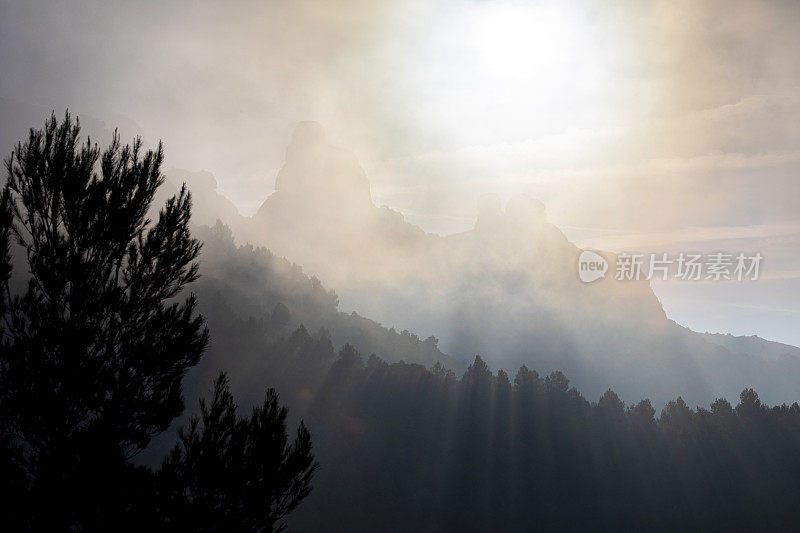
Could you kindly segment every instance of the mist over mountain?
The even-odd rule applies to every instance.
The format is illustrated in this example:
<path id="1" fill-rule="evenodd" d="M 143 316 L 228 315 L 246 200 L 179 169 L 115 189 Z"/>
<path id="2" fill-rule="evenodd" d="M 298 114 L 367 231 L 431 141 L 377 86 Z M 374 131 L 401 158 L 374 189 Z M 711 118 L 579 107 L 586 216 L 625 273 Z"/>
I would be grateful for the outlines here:
<path id="1" fill-rule="evenodd" d="M 375 354 L 390 362 L 403 360 L 409 363 L 419 363 L 428 367 L 439 363 L 458 370 L 466 368 L 466 362 L 454 359 L 438 350 L 438 339 L 432 336 L 423 340 L 406 330 L 398 332 L 353 312 L 348 314 L 339 310 L 338 298 L 335 292 L 323 286 L 317 278 L 308 276 L 300 266 L 274 254 L 268 249 L 236 244 L 231 230 L 220 222 L 213 227 L 201 226 L 194 231 L 204 242 L 201 258 L 201 277 L 196 287 L 201 308 L 211 328 L 230 339 L 218 342 L 228 350 L 243 343 L 243 339 L 251 337 L 260 349 L 271 341 L 290 336 L 299 328 L 314 332 L 337 349 L 348 343 L 365 354 Z M 248 357 L 246 352 L 240 355 L 242 366 L 247 367 Z M 263 365 L 264 354 L 255 354 L 260 360 Z M 208 362 L 215 359 L 213 347 Z"/>
<path id="2" fill-rule="evenodd" d="M 217 188 L 216 178 L 207 171 L 168 170 L 156 205 L 186 183 L 193 193 L 193 224 L 213 226 L 218 219 L 231 229 L 237 243 L 264 247 L 277 258 L 284 257 L 318 279 L 325 290 L 335 290 L 342 310 L 357 311 L 360 320 L 408 331 L 420 338 L 436 337 L 452 368 L 460 372 L 475 354 L 481 354 L 491 366 L 512 370 L 524 363 L 544 371 L 564 370 L 588 397 L 597 397 L 610 386 L 629 402 L 648 397 L 659 405 L 680 394 L 691 403 L 704 404 L 719 396 L 734 398 L 743 387 L 755 385 L 769 402 L 794 401 L 800 394 L 798 352 L 767 341 L 734 344 L 698 334 L 669 321 L 647 282 L 618 282 L 608 279 L 587 286 L 578 280 L 575 263 L 580 252 L 548 218 L 543 204 L 523 194 L 510 199 L 504 207 L 497 196 L 487 195 L 479 199 L 475 225 L 471 231 L 445 236 L 428 233 L 406 221 L 401 213 L 372 202 L 369 181 L 353 152 L 329 144 L 322 126 L 311 121 L 299 124 L 287 148 L 285 164 L 278 173 L 274 193 L 265 199 L 255 216 L 245 218 Z M 242 306 L 241 294 L 253 303 L 264 280 L 254 276 L 251 283 L 237 279 L 232 265 L 210 260 L 212 245 L 208 244 L 203 267 L 226 289 L 217 291 L 219 301 L 228 301 L 243 320 L 260 316 L 280 301 L 273 298 Z M 40 121 L 45 108 L 3 100 L 1 137 L 10 145 L 25 134 L 26 126 Z M 337 347 L 350 342 L 364 353 L 380 352 L 378 342 L 360 344 L 327 319 L 336 312 L 293 314 L 294 323 L 312 329 L 327 328 Z M 104 121 L 86 116 L 81 122 L 86 136 L 102 141 L 112 136 Z M 382 353 L 387 360 L 414 359 Z M 121 135 L 138 133 L 135 125 L 122 131 Z M 416 361 L 435 364 L 436 358 Z M 613 265 L 614 254 L 605 254 Z"/>
<path id="3" fill-rule="evenodd" d="M 748 336 L 737 336 L 729 334 L 713 333 L 704 333 L 703 338 L 710 342 L 723 346 L 734 353 L 749 354 L 768 361 L 776 361 L 782 359 L 788 359 L 800 357 L 800 348 L 782 343 L 766 340 L 754 335 Z"/>
<path id="4" fill-rule="evenodd" d="M 679 393 L 691 403 L 705 404 L 717 397 L 734 398 L 743 387 L 757 385 L 770 402 L 794 401 L 800 393 L 796 379 L 800 361 L 795 352 L 779 359 L 766 357 L 764 350 L 736 349 L 685 329 L 668 319 L 647 281 L 618 282 L 608 279 L 589 285 L 580 282 L 575 268 L 580 251 L 547 219 L 544 205 L 522 194 L 503 204 L 498 197 L 489 194 L 479 199 L 477 220 L 471 231 L 445 236 L 433 235 L 406 221 L 400 212 L 372 203 L 368 179 L 353 153 L 330 145 L 320 124 L 309 122 L 299 124 L 286 151 L 286 163 L 277 175 L 275 190 L 251 219 L 232 212 L 216 191 L 202 211 L 205 222 L 216 215 L 231 227 L 238 240 L 260 245 L 299 264 L 327 287 L 334 288 L 345 306 L 375 320 L 425 336 L 436 335 L 443 350 L 461 361 L 480 353 L 492 366 L 511 369 L 525 363 L 546 371 L 563 369 L 590 398 L 612 387 L 628 402 L 648 397 L 660 405 Z M 614 254 L 605 255 L 612 265 Z"/>
<path id="5" fill-rule="evenodd" d="M 62 2 L 0 0 L 0 500 L 0 531 L 343 532 L 660 532 L 800 531 L 800 129 L 800 2 L 718 1 L 597 2 L 592 0 L 410 1 Z"/>
<path id="6" fill-rule="evenodd" d="M 643 529 L 668 532 L 685 526 L 705 530 L 741 526 L 779 529 L 796 522 L 797 465 L 800 407 L 792 402 L 799 393 L 800 349 L 754 337 L 696 333 L 669 320 L 647 282 L 580 282 L 575 269 L 580 250 L 547 220 L 545 205 L 522 194 L 503 204 L 496 195 L 481 197 L 474 229 L 445 237 L 425 232 L 395 211 L 372 203 L 367 177 L 352 153 L 330 145 L 318 123 L 301 123 L 293 137 L 275 190 L 253 217 L 244 217 L 219 190 L 210 172 L 168 171 L 154 208 L 186 185 L 193 193 L 192 235 L 202 242 L 198 279 L 191 286 L 210 333 L 208 349 L 180 382 L 188 406 L 134 458 L 137 470 L 153 471 L 175 443 L 177 428 L 205 409 L 196 403 L 222 369 L 229 371 L 224 385 L 242 409 L 263 405 L 265 386 L 274 387 L 290 410 L 289 422 L 307 421 L 313 429 L 315 455 L 323 465 L 307 504 L 292 516 L 291 526 L 300 530 L 371 531 L 380 529 L 487 530 Z M 13 291 L 22 290 L 27 276 L 25 250 L 14 247 Z M 89 121 L 100 139 L 109 134 L 101 121 Z M 182 464 L 173 451 L 171 464 Z M 602 253 L 613 264 L 615 254 Z"/>

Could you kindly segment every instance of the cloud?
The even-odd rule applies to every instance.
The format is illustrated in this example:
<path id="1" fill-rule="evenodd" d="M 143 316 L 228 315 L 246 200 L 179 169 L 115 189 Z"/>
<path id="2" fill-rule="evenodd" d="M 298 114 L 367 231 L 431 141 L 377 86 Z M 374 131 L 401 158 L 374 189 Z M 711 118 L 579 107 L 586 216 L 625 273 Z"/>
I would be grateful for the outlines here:
<path id="1" fill-rule="evenodd" d="M 252 213 L 274 186 L 275 170 L 284 163 L 286 143 L 296 123 L 309 118 L 324 123 L 334 144 L 354 150 L 371 180 L 375 199 L 403 212 L 426 229 L 448 234 L 470 228 L 479 195 L 495 191 L 504 199 L 523 191 L 547 203 L 549 219 L 564 227 L 592 228 L 596 236 L 628 248 L 646 235 L 674 239 L 702 227 L 721 236 L 733 228 L 767 228 L 794 223 L 800 216 L 800 32 L 800 3 L 787 1 L 721 0 L 699 3 L 692 0 L 538 2 L 559 32 L 531 32 L 526 25 L 538 8 L 511 0 L 502 3 L 410 0 L 189 3 L 184 1 L 106 3 L 98 0 L 60 3 L 0 1 L 0 96 L 101 117 L 124 115 L 134 120 L 149 140 L 164 139 L 168 166 L 212 171 L 224 193 L 245 213 Z M 800 246 L 788 236 L 763 234 L 748 241 L 774 247 L 779 272 L 794 271 Z"/>
<path id="2" fill-rule="evenodd" d="M 575 242 L 579 247 L 601 249 L 614 251 L 627 250 L 667 251 L 689 244 L 713 248 L 717 247 L 724 241 L 743 241 L 758 242 L 763 239 L 788 236 L 796 237 L 800 231 L 800 222 L 792 221 L 787 223 L 746 226 L 719 226 L 701 227 L 691 226 L 668 232 L 628 233 L 592 228 L 563 227 L 571 235 L 595 232 L 595 236 L 578 237 Z"/>

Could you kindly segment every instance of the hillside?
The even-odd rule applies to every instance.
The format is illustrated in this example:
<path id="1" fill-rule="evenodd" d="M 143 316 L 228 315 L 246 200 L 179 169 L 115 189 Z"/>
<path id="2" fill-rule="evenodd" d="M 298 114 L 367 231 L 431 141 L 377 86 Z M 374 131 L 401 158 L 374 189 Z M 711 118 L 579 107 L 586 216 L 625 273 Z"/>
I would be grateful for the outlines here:
<path id="1" fill-rule="evenodd" d="M 800 397 L 799 351 L 765 340 L 742 341 L 697 334 L 668 320 L 647 282 L 623 283 L 607 280 L 589 285 L 580 284 L 574 269 L 579 251 L 547 218 L 543 205 L 523 195 L 511 199 L 504 207 L 498 198 L 482 198 L 473 230 L 445 237 L 428 233 L 405 220 L 401 213 L 372 202 L 369 181 L 352 152 L 330 145 L 318 123 L 302 123 L 294 134 L 272 193 L 253 217 L 244 217 L 217 189 L 216 179 L 208 172 L 168 171 L 158 204 L 185 181 L 194 195 L 194 224 L 211 226 L 219 219 L 229 226 L 238 243 L 253 243 L 253 250 L 235 252 L 229 241 L 217 255 L 212 238 L 206 246 L 200 285 L 210 315 L 220 324 L 246 323 L 251 330 L 280 302 L 289 308 L 292 326 L 302 323 L 313 333 L 324 327 L 337 347 L 350 341 L 364 353 L 378 353 L 391 362 L 402 358 L 431 365 L 445 352 L 455 370 L 464 370 L 464 361 L 479 353 L 494 367 L 512 369 L 527 363 L 545 371 L 564 370 L 590 398 L 612 386 L 629 403 L 647 396 L 660 405 L 679 393 L 692 404 L 704 404 L 720 396 L 734 398 L 743 387 L 756 386 L 770 403 L 791 402 Z M 323 298 L 318 309 L 310 312 L 304 305 L 283 303 L 298 285 L 286 278 L 251 273 L 247 281 L 237 276 L 243 267 L 231 259 L 245 253 L 253 255 L 246 261 L 255 271 L 284 257 L 328 289 L 336 289 L 338 308 Z M 10 144 L 24 134 L 25 125 L 38 124 L 47 110 L 4 100 L 0 104 L 0 137 Z M 85 134 L 103 142 L 112 135 L 103 121 L 87 117 L 81 119 Z M 399 333 L 379 327 L 378 323 L 396 327 Z M 121 134 L 137 133 L 134 124 Z"/>
<path id="2" fill-rule="evenodd" d="M 330 145 L 318 123 L 301 123 L 287 149 L 285 165 L 278 174 L 275 193 L 267 198 L 252 219 L 226 218 L 237 240 L 263 246 L 298 263 L 326 286 L 334 288 L 346 307 L 382 323 L 393 324 L 422 336 L 436 335 L 444 352 L 463 360 L 479 354 L 495 367 L 511 369 L 527 363 L 545 371 L 564 370 L 588 396 L 598 395 L 611 386 L 628 402 L 647 397 L 661 405 L 677 393 L 693 404 L 707 403 L 718 397 L 734 398 L 743 387 L 758 385 L 769 402 L 791 402 L 800 396 L 797 354 L 773 361 L 708 339 L 670 321 L 647 282 L 618 282 L 610 278 L 588 285 L 580 282 L 575 268 L 580 251 L 547 218 L 543 204 L 523 195 L 512 198 L 504 207 L 497 197 L 482 197 L 474 229 L 445 237 L 423 231 L 386 206 L 378 207 L 372 202 L 369 181 L 352 152 Z M 612 265 L 616 255 L 607 252 L 606 257 Z"/>

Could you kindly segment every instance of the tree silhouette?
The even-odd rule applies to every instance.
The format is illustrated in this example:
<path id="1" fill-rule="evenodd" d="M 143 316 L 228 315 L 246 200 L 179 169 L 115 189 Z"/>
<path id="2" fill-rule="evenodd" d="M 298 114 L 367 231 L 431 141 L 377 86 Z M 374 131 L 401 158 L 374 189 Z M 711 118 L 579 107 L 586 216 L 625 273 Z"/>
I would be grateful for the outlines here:
<path id="1" fill-rule="evenodd" d="M 198 278 L 196 258 L 201 245 L 188 232 L 192 196 L 184 188 L 167 202 L 154 224 L 146 217 L 155 192 L 162 182 L 163 149 L 143 151 L 139 140 L 122 148 L 117 134 L 103 155 L 89 140 L 79 145 L 79 125 L 67 114 L 60 125 L 53 115 L 42 130 L 31 130 L 26 143 L 19 143 L 6 163 L 7 179 L 3 191 L 3 241 L 10 233 L 27 261 L 27 282 L 21 294 L 13 295 L 9 277 L 10 257 L 6 252 L 0 274 L 5 300 L 2 306 L 3 357 L 0 367 L 1 399 L 5 430 L 13 433 L 20 448 L 15 460 L 24 468 L 36 506 L 47 501 L 49 512 L 36 514 L 57 527 L 83 520 L 99 523 L 115 504 L 124 508 L 132 495 L 116 493 L 136 485 L 118 482 L 136 472 L 127 462 L 184 410 L 180 383 L 185 371 L 198 361 L 209 339 L 201 316 L 196 314 L 194 296 L 178 302 L 175 298 L 185 285 Z"/>
<path id="2" fill-rule="evenodd" d="M 310 434 L 301 421 L 294 444 L 289 445 L 286 430 L 287 409 L 280 406 L 278 395 L 274 389 L 268 389 L 263 405 L 254 408 L 249 418 L 237 418 L 235 403 L 229 389 L 227 376 L 223 372 L 216 380 L 211 404 L 200 401 L 201 417 L 193 417 L 187 429 L 181 430 L 179 442 L 165 461 L 160 474 L 166 503 L 162 512 L 169 522 L 191 531 L 280 531 L 285 527 L 281 522 L 311 491 L 311 479 L 318 466 L 311 452 Z"/>
<path id="3" fill-rule="evenodd" d="M 202 403 L 203 431 L 195 419 L 158 476 L 147 466 L 134 466 L 131 461 L 158 433 L 163 432 L 184 409 L 181 383 L 186 371 L 198 362 L 209 340 L 203 317 L 197 313 L 194 295 L 180 301 L 181 290 L 197 279 L 200 242 L 190 235 L 191 195 L 184 187 L 163 206 L 153 223 L 148 216 L 155 192 L 162 183 L 163 147 L 145 151 L 139 140 L 122 148 L 117 134 L 103 153 L 89 140 L 79 143 L 80 126 L 68 113 L 60 124 L 53 115 L 42 130 L 33 130 L 5 162 L 7 177 L 0 198 L 0 469 L 0 498 L 6 527 L 36 530 L 105 530 L 138 529 L 171 519 L 172 528 L 271 531 L 309 492 L 315 466 L 309 434 L 302 422 L 294 445 L 287 446 L 286 413 L 273 389 L 249 420 L 238 420 L 224 374 L 217 382 L 212 404 Z"/>

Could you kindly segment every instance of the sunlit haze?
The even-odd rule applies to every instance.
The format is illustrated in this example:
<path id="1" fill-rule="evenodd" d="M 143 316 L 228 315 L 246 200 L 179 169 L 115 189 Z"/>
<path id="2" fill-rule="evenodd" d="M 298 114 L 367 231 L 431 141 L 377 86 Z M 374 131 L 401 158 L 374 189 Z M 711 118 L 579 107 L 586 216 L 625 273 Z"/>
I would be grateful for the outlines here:
<path id="1" fill-rule="evenodd" d="M 800 57 L 800 0 L 0 0 L 0 516 L 1 531 L 375 532 L 800 531 Z"/>
<path id="2" fill-rule="evenodd" d="M 798 345 L 796 298 L 800 295 L 799 179 L 800 104 L 799 5 L 777 1 L 766 11 L 759 2 L 652 2 L 581 0 L 558 2 L 304 2 L 151 3 L 3 3 L 0 25 L 0 97 L 56 110 L 70 109 L 166 142 L 168 166 L 212 172 L 220 189 L 244 215 L 252 215 L 271 192 L 292 130 L 302 119 L 320 121 L 334 144 L 354 151 L 369 178 L 375 203 L 388 205 L 425 230 L 445 235 L 472 228 L 479 196 L 495 192 L 503 200 L 524 192 L 545 203 L 549 219 L 581 247 L 649 252 L 729 249 L 764 253 L 764 279 L 753 286 L 655 284 L 669 317 L 696 330 L 753 334 Z"/>

